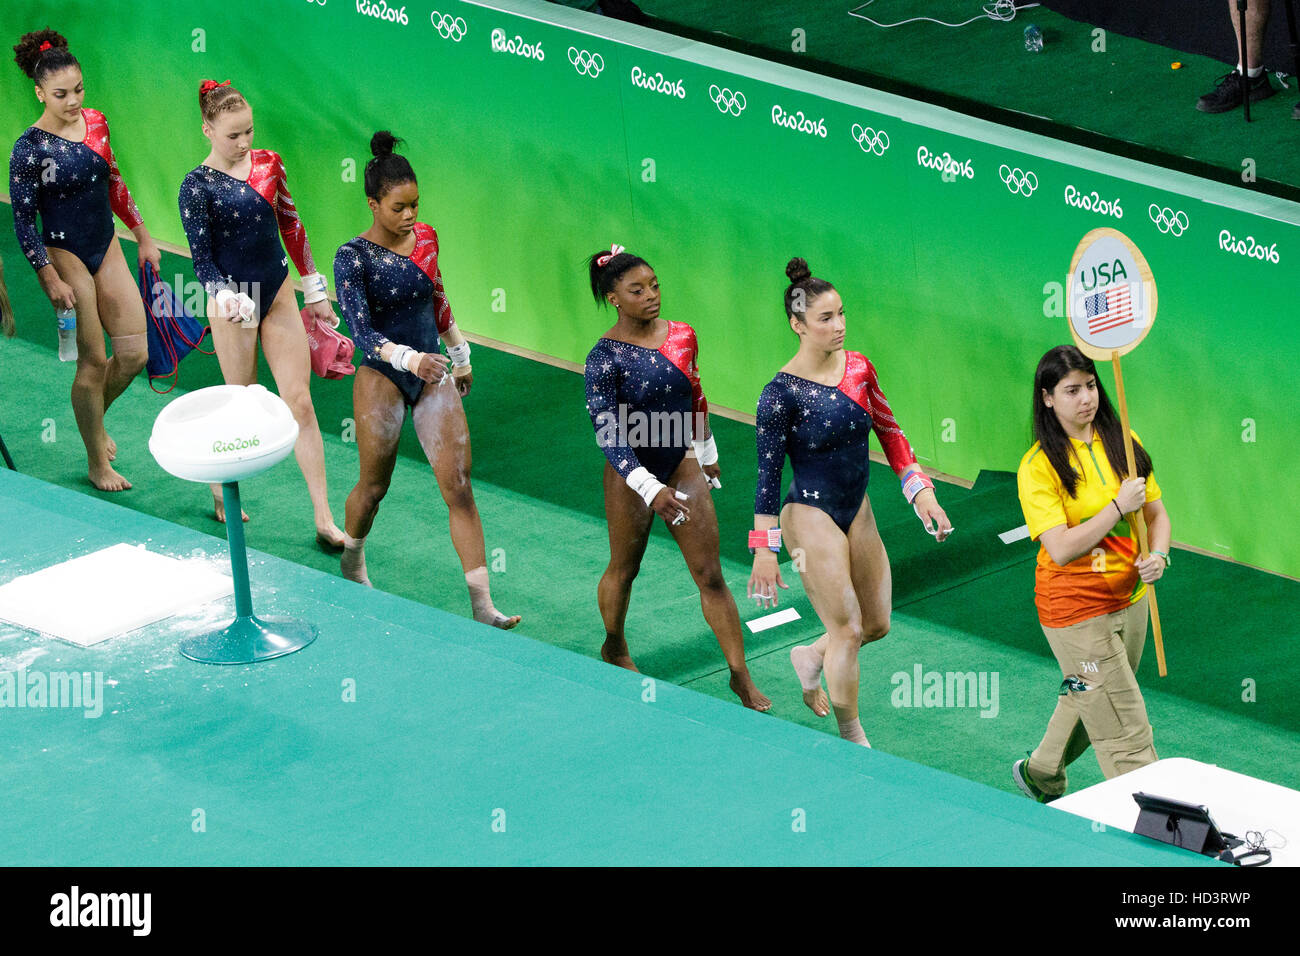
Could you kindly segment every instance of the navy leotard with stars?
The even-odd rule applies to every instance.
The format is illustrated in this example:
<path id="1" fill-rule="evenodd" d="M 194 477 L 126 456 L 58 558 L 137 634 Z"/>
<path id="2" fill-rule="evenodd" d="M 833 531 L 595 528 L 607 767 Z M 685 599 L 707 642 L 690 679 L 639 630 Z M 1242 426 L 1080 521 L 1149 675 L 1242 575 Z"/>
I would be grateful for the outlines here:
<path id="1" fill-rule="evenodd" d="M 249 179 L 241 180 L 202 164 L 185 177 L 178 198 L 182 221 L 192 253 L 195 273 L 210 295 L 223 288 L 245 292 L 256 301 L 259 316 L 265 314 L 288 275 L 287 263 L 291 255 L 301 276 L 316 272 L 305 230 L 287 188 L 285 170 L 280 156 L 269 150 L 253 150 Z M 286 256 L 281 235 L 290 253 Z"/>
<path id="2" fill-rule="evenodd" d="M 587 406 L 600 445 L 612 467 L 625 479 L 638 467 L 645 467 L 666 485 L 689 448 L 694 432 L 707 415 L 707 404 L 700 385 L 697 366 L 698 347 L 694 330 L 686 323 L 669 321 L 669 334 L 658 350 L 602 337 L 587 356 L 585 367 Z M 621 435 L 619 409 L 623 408 L 626 433 Z M 668 422 L 667 431 L 655 427 L 655 422 Z M 667 412 L 670 417 L 652 418 Z"/>
<path id="3" fill-rule="evenodd" d="M 114 237 L 113 214 L 117 215 L 130 230 L 140 226 L 143 221 L 122 178 L 110 146 L 108 124 L 102 113 L 85 107 L 81 110 L 87 133 L 79 143 L 30 126 L 16 142 L 10 158 L 10 192 L 15 228 L 19 244 L 32 267 L 39 270 L 50 263 L 46 247 L 65 249 L 78 257 L 92 276 L 97 272 Z M 41 216 L 42 229 L 36 229 L 36 214 Z"/>
<path id="4" fill-rule="evenodd" d="M 378 354 L 385 343 L 403 344 L 421 352 L 439 354 L 440 335 L 447 332 L 454 323 L 437 260 L 438 242 L 436 231 L 426 223 L 415 224 L 416 244 L 410 256 L 404 256 L 359 236 L 342 245 L 335 255 L 334 270 L 339 304 L 362 358 L 363 364 L 385 375 L 399 388 L 408 404 L 415 405 L 427 384 L 410 372 L 398 371 Z"/>
<path id="5" fill-rule="evenodd" d="M 862 503 L 869 477 L 869 433 L 874 428 L 892 468 L 901 476 L 917 463 L 907 439 L 899 427 L 880 387 L 873 364 L 859 353 L 846 351 L 845 373 L 838 386 L 828 386 L 781 371 L 763 390 L 757 408 L 758 479 L 754 514 L 778 516 L 782 504 L 795 502 L 810 505 L 826 512 L 846 534 Z M 787 454 L 793 468 L 793 480 L 783 502 L 779 499 L 782 471 Z"/>

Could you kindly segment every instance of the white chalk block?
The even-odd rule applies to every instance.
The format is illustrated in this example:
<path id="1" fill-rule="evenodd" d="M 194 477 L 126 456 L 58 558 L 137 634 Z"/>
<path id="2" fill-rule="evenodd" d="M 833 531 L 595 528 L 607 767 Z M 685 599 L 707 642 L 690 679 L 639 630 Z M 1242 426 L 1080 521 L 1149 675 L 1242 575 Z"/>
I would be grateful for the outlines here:
<path id="1" fill-rule="evenodd" d="M 200 560 L 185 561 L 148 551 L 143 545 L 135 546 L 123 543 L 28 574 L 0 586 L 0 620 L 82 646 L 93 645 L 233 593 L 233 580 Z"/>

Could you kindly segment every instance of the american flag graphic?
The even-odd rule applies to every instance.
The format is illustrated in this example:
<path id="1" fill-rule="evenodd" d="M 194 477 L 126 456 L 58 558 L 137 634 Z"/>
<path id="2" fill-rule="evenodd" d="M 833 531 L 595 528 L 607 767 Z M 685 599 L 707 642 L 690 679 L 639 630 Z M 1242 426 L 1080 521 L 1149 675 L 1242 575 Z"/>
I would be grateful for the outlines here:
<path id="1" fill-rule="evenodd" d="M 1097 334 L 1133 322 L 1133 316 L 1130 286 L 1126 284 L 1121 286 L 1087 296 L 1084 302 L 1089 334 Z"/>

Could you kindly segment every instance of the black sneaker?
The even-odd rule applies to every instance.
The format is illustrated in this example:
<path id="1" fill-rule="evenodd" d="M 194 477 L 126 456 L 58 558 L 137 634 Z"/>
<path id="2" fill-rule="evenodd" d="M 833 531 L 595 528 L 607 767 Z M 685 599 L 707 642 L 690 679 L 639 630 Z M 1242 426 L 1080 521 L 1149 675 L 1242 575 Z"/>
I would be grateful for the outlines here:
<path id="1" fill-rule="evenodd" d="M 1196 104 L 1196 110 L 1213 114 L 1232 110 L 1242 105 L 1241 74 L 1234 70 L 1217 80 L 1213 91 L 1200 97 Z M 1250 101 L 1253 103 L 1274 95 L 1275 91 L 1270 84 L 1267 71 L 1262 71 L 1258 77 L 1248 78 Z"/>

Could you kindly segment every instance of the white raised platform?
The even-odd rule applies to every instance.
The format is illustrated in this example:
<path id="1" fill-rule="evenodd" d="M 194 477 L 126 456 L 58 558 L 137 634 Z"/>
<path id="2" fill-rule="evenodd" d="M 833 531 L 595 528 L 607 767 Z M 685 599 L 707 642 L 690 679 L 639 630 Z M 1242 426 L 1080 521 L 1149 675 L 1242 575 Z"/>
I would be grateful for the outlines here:
<path id="1" fill-rule="evenodd" d="M 1049 806 L 1132 833 L 1140 810 L 1132 795 L 1141 792 L 1207 807 L 1219 830 L 1245 840 L 1247 831 L 1259 831 L 1265 835 L 1265 845 L 1272 850 L 1272 860 L 1267 866 L 1300 866 L 1300 792 L 1212 765 L 1186 758 L 1167 758 L 1053 801 Z"/>

